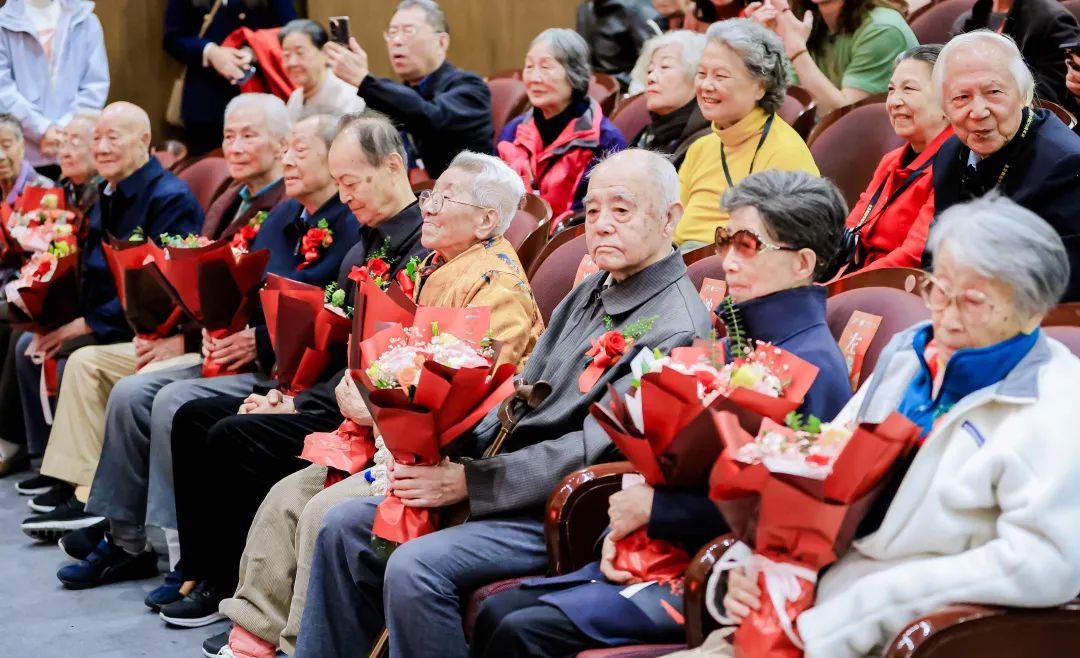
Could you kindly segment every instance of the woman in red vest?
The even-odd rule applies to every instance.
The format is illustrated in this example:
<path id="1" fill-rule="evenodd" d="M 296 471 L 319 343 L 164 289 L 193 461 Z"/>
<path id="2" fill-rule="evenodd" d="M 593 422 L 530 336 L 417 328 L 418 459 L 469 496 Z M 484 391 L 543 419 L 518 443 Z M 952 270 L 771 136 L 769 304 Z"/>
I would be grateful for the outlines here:
<path id="1" fill-rule="evenodd" d="M 571 29 L 551 28 L 540 33 L 530 45 L 522 73 L 531 109 L 513 120 L 502 131 L 497 145 L 498 155 L 522 177 L 527 189 L 538 194 L 551 205 L 555 226 L 567 216 L 581 209 L 581 201 L 586 190 L 585 175 L 601 156 L 624 149 L 627 143 L 620 131 L 603 115 L 599 105 L 587 96 L 591 75 L 588 46 L 580 35 Z"/>

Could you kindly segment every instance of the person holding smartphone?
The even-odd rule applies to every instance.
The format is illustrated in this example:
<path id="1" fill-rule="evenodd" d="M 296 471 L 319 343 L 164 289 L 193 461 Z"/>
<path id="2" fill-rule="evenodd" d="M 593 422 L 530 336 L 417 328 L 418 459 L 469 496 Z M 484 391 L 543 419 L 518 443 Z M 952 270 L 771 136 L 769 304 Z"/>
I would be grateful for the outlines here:
<path id="1" fill-rule="evenodd" d="M 285 25 L 277 34 L 282 50 L 282 61 L 288 79 L 297 87 L 288 98 L 287 108 L 293 122 L 317 114 L 329 114 L 336 115 L 359 112 L 365 108 L 364 100 L 358 96 L 356 87 L 341 80 L 328 69 L 328 63 L 323 48 L 329 40 L 327 32 L 318 22 L 307 19 L 296 19 Z M 348 25 L 346 17 L 331 17 L 331 26 L 333 30 L 335 18 L 345 20 L 338 25 Z"/>

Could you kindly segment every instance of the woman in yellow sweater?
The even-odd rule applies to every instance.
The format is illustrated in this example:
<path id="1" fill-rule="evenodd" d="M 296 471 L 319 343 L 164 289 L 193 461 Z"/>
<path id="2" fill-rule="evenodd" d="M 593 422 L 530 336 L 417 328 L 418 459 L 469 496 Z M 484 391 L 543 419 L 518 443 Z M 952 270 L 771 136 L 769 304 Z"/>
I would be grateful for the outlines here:
<path id="1" fill-rule="evenodd" d="M 785 97 L 789 66 L 781 40 L 772 32 L 748 19 L 735 19 L 712 24 L 706 34 L 708 41 L 698 67 L 695 82 L 696 97 L 704 117 L 712 122 L 712 132 L 696 141 L 690 148 L 680 171 L 681 198 L 685 211 L 675 233 L 675 241 L 685 250 L 711 243 L 717 226 L 727 223 L 727 215 L 720 207 L 720 196 L 729 188 L 753 172 L 771 169 L 819 173 L 810 152 L 801 137 L 776 114 Z"/>

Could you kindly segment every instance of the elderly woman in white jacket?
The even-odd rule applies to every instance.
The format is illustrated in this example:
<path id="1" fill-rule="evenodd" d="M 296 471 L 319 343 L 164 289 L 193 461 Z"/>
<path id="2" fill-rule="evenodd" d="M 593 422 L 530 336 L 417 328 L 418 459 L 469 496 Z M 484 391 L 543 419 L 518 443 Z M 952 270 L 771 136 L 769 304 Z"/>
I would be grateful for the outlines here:
<path id="1" fill-rule="evenodd" d="M 933 318 L 896 336 L 880 357 L 873 376 L 843 410 L 837 420 L 879 422 L 897 409 L 923 428 L 923 439 L 877 529 L 862 538 L 821 578 L 814 607 L 798 616 L 797 629 L 805 643 L 807 658 L 850 658 L 877 654 L 908 623 L 945 605 L 964 602 L 1029 607 L 1062 605 L 1080 593 L 1080 508 L 1076 507 L 1080 478 L 1080 444 L 1075 435 L 1076 382 L 1080 382 L 1080 361 L 1064 345 L 1042 334 L 1039 323 L 1062 295 L 1070 272 L 1066 251 L 1056 232 L 1038 216 L 1000 196 L 954 207 L 941 215 L 926 247 L 934 252 L 934 272 L 921 286 Z M 724 603 L 729 614 L 739 620 L 759 604 L 758 588 L 741 573 L 732 573 Z"/>

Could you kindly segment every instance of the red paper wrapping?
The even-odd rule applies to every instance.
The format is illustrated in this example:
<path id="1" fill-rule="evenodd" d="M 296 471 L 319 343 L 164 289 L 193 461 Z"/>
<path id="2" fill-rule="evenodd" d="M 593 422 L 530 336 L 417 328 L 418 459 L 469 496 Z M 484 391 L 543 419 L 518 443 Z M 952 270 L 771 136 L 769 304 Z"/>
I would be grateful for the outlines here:
<path id="1" fill-rule="evenodd" d="M 736 388 L 731 391 L 729 398 L 732 403 L 778 422 L 782 422 L 788 413 L 795 411 L 802 406 L 806 395 L 816 378 L 819 368 L 783 349 L 770 345 L 760 344 L 757 350 L 767 352 L 767 362 L 778 377 L 791 380 L 778 399 L 747 388 Z M 736 358 L 736 363 L 743 360 Z"/>
<path id="2" fill-rule="evenodd" d="M 164 261 L 164 251 L 151 241 L 122 241 L 113 239 L 103 245 L 103 253 L 115 281 L 119 298 L 127 320 L 137 337 L 148 340 L 158 340 L 172 335 L 184 315 L 183 309 L 172 298 L 151 271 L 149 263 L 160 270 Z"/>
<path id="3" fill-rule="evenodd" d="M 350 369 L 359 369 L 361 361 L 360 343 L 371 338 L 380 331 L 394 325 L 411 326 L 418 306 L 398 288 L 392 285 L 385 292 L 369 279 L 353 280 L 357 287 L 355 296 L 352 333 L 353 339 L 350 343 L 348 360 Z"/>
<path id="4" fill-rule="evenodd" d="M 730 413 L 722 413 L 717 421 L 726 446 L 710 476 L 711 494 L 738 539 L 754 547 L 756 553 L 775 562 L 785 562 L 804 567 L 816 572 L 833 562 L 849 548 L 858 527 L 896 466 L 916 443 L 920 431 L 917 425 L 895 411 L 881 424 L 863 423 L 855 429 L 825 480 L 771 472 L 762 464 L 747 465 L 734 459 L 734 454 L 740 444 L 753 438 Z M 745 618 L 734 636 L 736 656 L 799 656 L 803 653 L 790 639 L 779 622 L 779 618 L 762 580 L 762 607 Z M 784 603 L 787 616 L 792 621 L 813 603 L 813 583 L 800 579 L 801 592 Z"/>
<path id="5" fill-rule="evenodd" d="M 412 397 L 402 389 L 377 389 L 363 370 L 383 352 L 392 339 L 406 336 L 399 325 L 381 331 L 359 345 L 362 368 L 350 371 L 387 447 L 398 463 L 406 465 L 436 465 L 442 458 L 443 450 L 513 392 L 515 365 L 453 369 L 428 360 L 424 363 Z M 387 541 L 399 544 L 438 529 L 438 510 L 405 507 L 391 491 L 378 507 L 372 534 Z M 458 309 L 421 307 L 417 309 L 413 326 L 422 341 L 430 338 L 431 322 L 438 322 L 440 330 L 477 345 L 490 325 L 490 308 L 470 308 Z"/>
<path id="6" fill-rule="evenodd" d="M 40 334 L 46 334 L 76 319 L 81 315 L 78 302 L 79 296 L 79 254 L 75 253 L 58 259 L 55 271 L 48 281 L 35 281 L 17 290 L 25 309 L 14 303 L 9 303 L 8 307 L 12 317 L 12 323 L 21 329 Z"/>
<path id="7" fill-rule="evenodd" d="M 228 241 L 218 240 L 202 248 L 166 248 L 166 257 L 160 268 L 148 265 L 158 272 L 158 278 L 185 312 L 205 328 L 211 337 L 221 338 L 234 334 L 246 326 L 257 305 L 257 296 L 270 253 L 265 249 L 235 256 Z M 203 377 L 240 373 L 241 369 L 230 369 L 206 359 L 203 365 Z"/>
<path id="8" fill-rule="evenodd" d="M 324 291 L 316 286 L 290 280 L 272 274 L 267 277 L 266 287 L 259 293 L 276 358 L 276 375 L 282 391 L 292 396 L 308 388 L 320 380 L 335 360 L 335 353 L 347 343 L 353 320 L 326 308 Z"/>
<path id="9" fill-rule="evenodd" d="M 301 458 L 316 464 L 324 465 L 330 468 L 352 475 L 362 471 L 371 461 L 375 453 L 374 436 L 371 428 L 358 425 L 347 418 L 334 432 L 311 433 L 305 439 Z"/>

